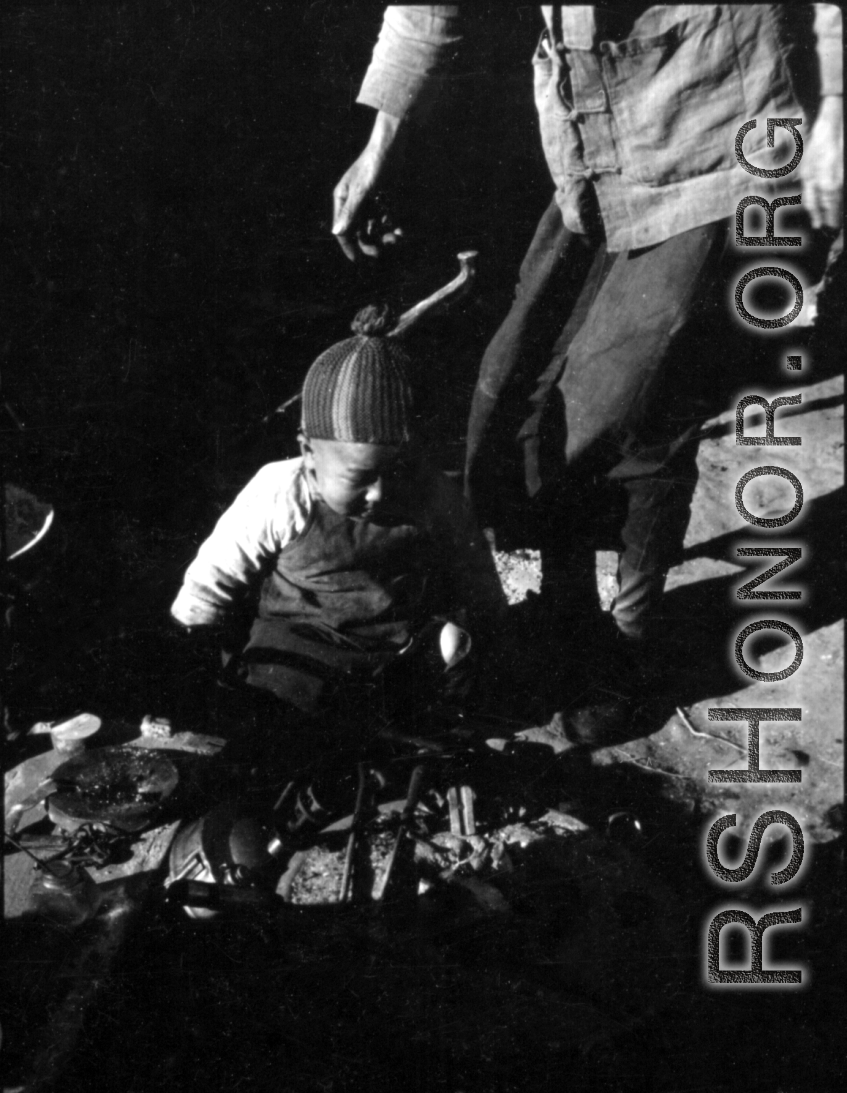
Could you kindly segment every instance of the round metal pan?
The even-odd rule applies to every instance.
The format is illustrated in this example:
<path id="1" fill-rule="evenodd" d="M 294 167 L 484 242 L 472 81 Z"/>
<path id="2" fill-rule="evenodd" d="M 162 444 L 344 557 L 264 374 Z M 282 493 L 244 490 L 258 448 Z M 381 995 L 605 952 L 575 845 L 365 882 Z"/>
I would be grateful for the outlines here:
<path id="1" fill-rule="evenodd" d="M 61 825 L 89 822 L 103 822 L 125 831 L 137 831 L 148 825 L 156 816 L 177 787 L 179 777 L 176 765 L 161 751 L 121 746 L 96 749 L 74 756 L 58 766 L 51 776 L 57 791 L 48 798 L 49 813 L 53 821 Z"/>

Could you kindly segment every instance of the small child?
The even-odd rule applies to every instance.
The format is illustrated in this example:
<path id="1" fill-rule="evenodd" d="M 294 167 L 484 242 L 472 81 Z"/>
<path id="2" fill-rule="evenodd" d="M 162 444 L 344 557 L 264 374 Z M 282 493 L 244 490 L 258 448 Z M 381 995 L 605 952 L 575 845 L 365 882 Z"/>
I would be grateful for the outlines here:
<path id="1" fill-rule="evenodd" d="M 264 466 L 225 512 L 187 570 L 171 614 L 185 627 L 221 627 L 248 603 L 254 615 L 247 644 L 234 660 L 242 681 L 276 697 L 297 721 L 295 710 L 308 719 L 332 714 L 349 721 L 375 700 L 384 702 L 393 677 L 405 679 L 394 701 L 408 710 L 426 700 L 425 670 L 415 671 L 417 648 L 438 643 L 439 623 L 454 621 L 469 631 L 474 648 L 480 651 L 503 619 L 505 599 L 487 543 L 473 521 L 458 487 L 428 464 L 416 439 L 408 357 L 397 340 L 384 335 L 388 314 L 372 308 L 360 313 L 353 325 L 355 335 L 329 348 L 311 365 L 302 390 L 301 456 Z M 451 671 L 440 662 L 440 680 L 450 682 Z"/>

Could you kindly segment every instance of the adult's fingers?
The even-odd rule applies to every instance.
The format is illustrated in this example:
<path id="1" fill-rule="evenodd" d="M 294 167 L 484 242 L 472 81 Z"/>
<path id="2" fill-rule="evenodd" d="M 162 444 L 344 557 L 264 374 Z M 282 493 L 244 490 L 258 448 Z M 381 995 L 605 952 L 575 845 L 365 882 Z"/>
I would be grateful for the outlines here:
<path id="1" fill-rule="evenodd" d="M 355 211 L 355 207 L 351 199 L 351 186 L 350 171 L 348 171 L 335 188 L 333 192 L 333 216 L 332 233 L 338 235 L 343 235 L 349 232 Z"/>
<path id="2" fill-rule="evenodd" d="M 334 206 L 332 232 L 336 237 L 343 252 L 349 261 L 355 261 L 357 257 L 355 242 L 356 236 L 354 222 L 361 203 L 351 200 L 351 181 L 348 173 L 335 188 L 333 196 Z"/>
<path id="3" fill-rule="evenodd" d="M 355 261 L 357 256 L 355 247 L 352 241 L 352 236 L 345 234 L 336 234 L 337 241 L 346 257 L 351 261 Z"/>
<path id="4" fill-rule="evenodd" d="M 403 229 L 394 225 L 387 214 L 383 214 L 378 218 L 370 217 L 362 224 L 363 216 L 357 218 L 362 227 L 357 227 L 355 231 L 338 237 L 348 258 L 356 258 L 354 243 L 362 254 L 370 258 L 378 258 L 388 249 L 392 248 L 402 241 Z"/>
<path id="5" fill-rule="evenodd" d="M 371 187 L 369 176 L 362 171 L 360 162 L 358 161 L 348 171 L 336 187 L 333 194 L 334 208 L 332 231 L 337 237 L 343 252 L 349 260 L 355 261 L 357 257 L 356 243 L 365 254 L 377 253 L 362 245 L 362 233 L 360 228 Z M 369 234 L 366 228 L 365 237 Z"/>

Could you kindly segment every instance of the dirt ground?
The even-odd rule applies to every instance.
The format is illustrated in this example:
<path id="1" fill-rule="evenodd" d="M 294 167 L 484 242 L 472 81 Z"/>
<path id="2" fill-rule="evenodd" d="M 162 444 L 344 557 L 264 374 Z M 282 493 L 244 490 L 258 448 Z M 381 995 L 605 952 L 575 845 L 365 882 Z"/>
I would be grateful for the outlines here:
<path id="1" fill-rule="evenodd" d="M 496 554 L 526 656 L 513 688 L 525 717 L 503 696 L 504 722 L 527 742 L 508 794 L 539 805 L 513 851 L 515 873 L 495 879 L 512 912 L 499 917 L 464 888 L 447 899 L 380 915 L 304 916 L 281 933 L 260 922 L 203 927 L 166 908 L 150 916 L 88 1026 L 66 1088 L 145 1093 L 154 1088 L 332 1091 L 403 1086 L 429 1093 L 514 1090 L 823 1093 L 841 1086 L 843 879 L 843 265 L 817 306 L 817 323 L 782 338 L 741 341 L 714 315 L 715 370 L 705 406 L 699 483 L 684 552 L 669 576 L 665 630 L 656 656 L 668 666 L 663 685 L 635 710 L 626 738 L 589 751 L 571 746 L 563 717 L 532 705 L 551 663 L 532 660 L 540 559 L 530 545 Z M 379 24 L 380 5 L 244 3 L 201 9 L 185 0 L 78 5 L 7 3 L 1 16 L 7 74 L 4 291 L 13 319 L 2 342 L 5 478 L 56 507 L 55 531 L 15 568 L 6 766 L 43 745 L 28 727 L 82 710 L 136 723 L 148 712 L 201 731 L 215 724 L 209 661 L 171 629 L 166 614 L 184 568 L 216 516 L 259 464 L 293 451 L 296 419 L 273 411 L 294 393 L 315 354 L 343 335 L 358 306 L 384 295 L 407 307 L 452 276 L 458 250 L 480 250 L 476 293 L 426 332 L 425 413 L 435 455 L 449 473 L 461 471 L 466 413 L 481 352 L 508 304 L 521 254 L 550 195 L 529 94 L 528 62 L 540 28 L 537 8 L 482 12 L 469 57 L 424 145 L 409 151 L 396 200 L 408 227 L 409 247 L 382 269 L 348 265 L 328 233 L 330 187 L 359 149 L 369 118 L 352 103 Z M 784 808 L 802 824 L 809 864 L 788 893 L 775 897 L 757 880 L 746 898 L 758 909 L 803 904 L 804 928 L 781 932 L 773 958 L 806 968 L 808 987 L 793 991 L 711 991 L 703 985 L 704 927 L 733 897 L 704 865 L 704 833 L 716 816 L 735 811 L 742 823 L 766 808 Z M 737 515 L 733 490 L 744 471 L 771 461 L 790 467 L 804 484 L 804 513 L 782 537 L 758 535 Z M 762 766 L 800 768 L 798 785 L 709 785 L 708 769 L 744 765 L 744 723 L 708 721 L 709 708 L 801 707 L 802 721 L 763 724 Z M 804 637 L 800 670 L 779 683 L 752 682 L 733 665 L 732 644 L 742 625 L 763 617 L 789 620 Z M 738 602 L 734 591 L 753 574 L 735 549 L 773 543 L 803 547 L 802 563 L 781 574 L 783 588 L 803 588 L 803 600 L 779 607 Z M 802 446 L 774 450 L 735 446 L 734 404 L 748 392 L 802 395 L 802 403 L 777 412 L 777 434 L 802 435 Z M 772 631 L 744 646 L 750 666 L 777 672 L 790 662 L 793 648 Z M 760 478 L 744 494 L 755 513 L 784 512 L 786 495 Z M 614 592 L 615 554 L 599 552 L 598 588 L 607 607 Z M 775 870 L 788 854 L 785 840 L 773 840 L 766 855 Z M 784 371 L 785 353 L 803 352 L 803 372 Z"/>
<path id="2" fill-rule="evenodd" d="M 786 807 L 815 841 L 825 842 L 839 837 L 843 779 L 843 623 L 832 597 L 838 594 L 837 548 L 829 558 L 829 544 L 818 542 L 807 522 L 789 540 L 800 545 L 812 571 L 797 571 L 805 601 L 799 614 L 805 658 L 799 671 L 784 681 L 751 683 L 732 663 L 732 641 L 743 625 L 775 613 L 755 610 L 734 598 L 734 592 L 750 575 L 734 555 L 736 547 L 757 544 L 735 507 L 733 496 L 737 480 L 752 467 L 761 466 L 761 457 L 736 444 L 734 408 L 706 422 L 698 460 L 700 476 L 681 564 L 673 568 L 667 581 L 669 623 L 684 652 L 670 689 L 686 720 L 675 713 L 666 721 L 652 725 L 648 736 L 594 753 L 597 763 L 638 763 L 680 782 L 679 792 L 708 811 L 730 809 L 742 796 L 735 787 L 721 790 L 707 782 L 708 767 L 745 767 L 747 734 L 745 723 L 709 722 L 708 710 L 723 707 L 799 707 L 802 721 L 768 726 L 762 733 L 762 767 L 802 766 L 803 781 L 793 786 L 757 787 L 754 807 Z M 802 405 L 783 421 L 802 442 L 786 463 L 803 483 L 804 496 L 814 513 L 824 512 L 824 523 L 836 536 L 843 488 L 843 378 L 834 376 L 815 383 L 795 383 L 784 389 L 802 397 Z M 536 551 L 497 554 L 502 580 L 512 602 L 518 603 L 540 590 L 540 558 Z M 780 641 L 747 661 L 760 672 L 779 672 L 792 662 L 795 647 Z M 599 551 L 597 576 L 601 599 L 607 607 L 615 593 L 617 554 Z M 749 504 L 758 516 L 777 510 L 790 491 L 764 486 Z M 719 603 L 718 618 L 727 625 L 722 635 L 704 612 L 693 612 L 686 601 L 692 595 Z M 565 749 L 569 746 L 558 722 L 528 732 L 533 739 L 549 739 Z M 696 628 L 715 635 L 711 650 L 685 636 Z M 776 611 L 776 618 L 790 620 L 793 616 Z"/>

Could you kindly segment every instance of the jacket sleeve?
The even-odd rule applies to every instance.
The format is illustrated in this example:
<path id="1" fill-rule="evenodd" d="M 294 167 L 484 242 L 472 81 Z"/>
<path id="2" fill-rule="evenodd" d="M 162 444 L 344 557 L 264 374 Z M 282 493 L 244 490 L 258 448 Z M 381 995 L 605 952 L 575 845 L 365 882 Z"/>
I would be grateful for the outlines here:
<path id="1" fill-rule="evenodd" d="M 467 623 L 472 636 L 485 639 L 505 621 L 507 603 L 489 544 L 480 530 L 459 487 L 442 474 L 435 474 L 433 480 L 431 498 L 431 513 L 432 525 L 454 609 L 467 611 Z"/>
<path id="2" fill-rule="evenodd" d="M 411 113 L 423 114 L 438 94 L 444 69 L 450 61 L 461 38 L 459 6 L 391 6 L 386 9 L 380 34 L 373 53 L 373 57 L 364 79 L 357 101 L 399 118 Z"/>
<path id="3" fill-rule="evenodd" d="M 223 622 L 244 594 L 268 568 L 281 550 L 306 529 L 310 508 L 308 491 L 300 470 L 301 460 L 295 459 L 265 466 L 248 484 L 222 516 L 186 571 L 182 587 L 171 608 L 171 615 L 184 626 L 210 626 Z"/>

